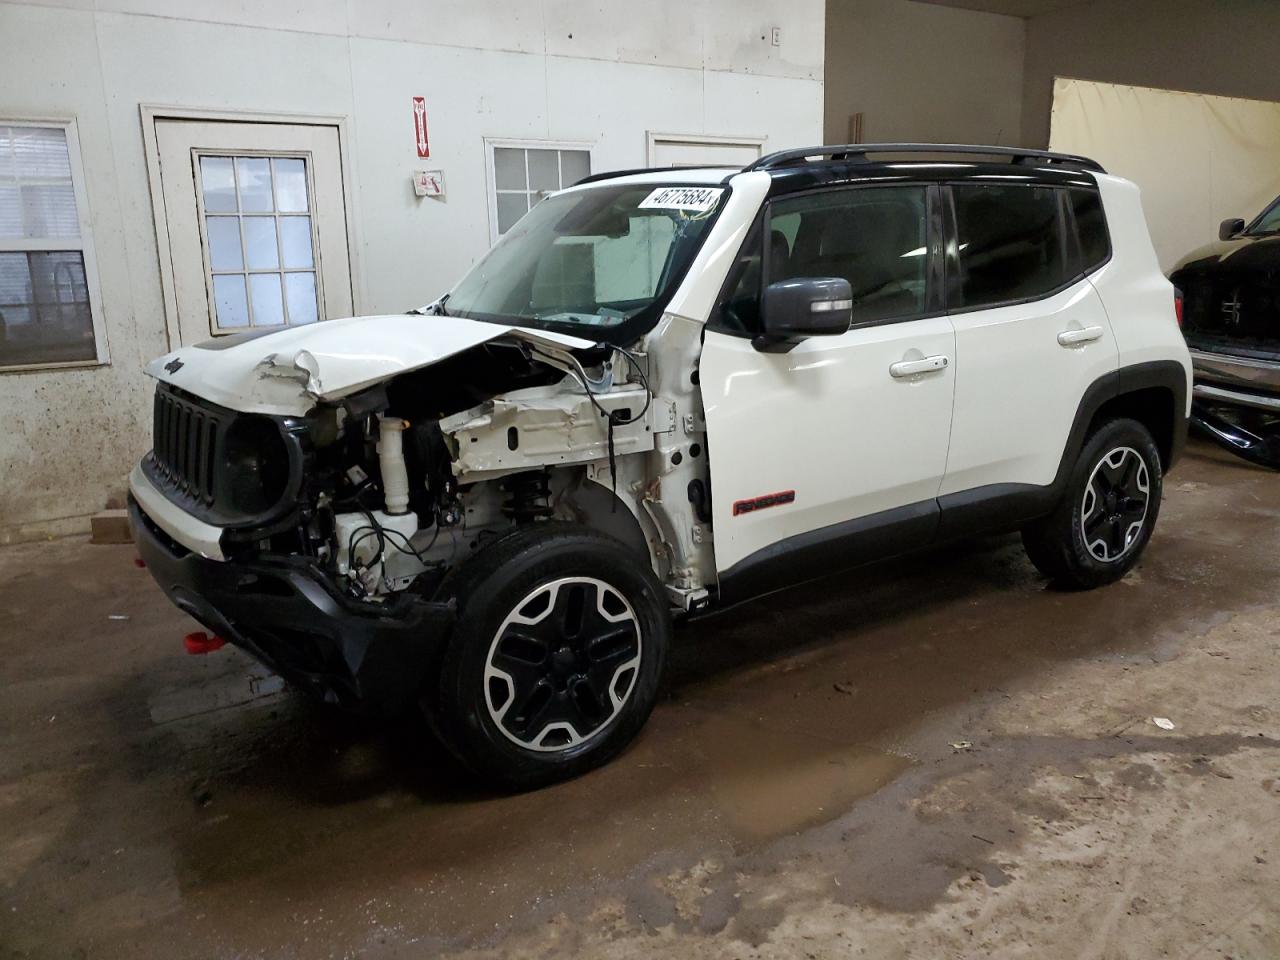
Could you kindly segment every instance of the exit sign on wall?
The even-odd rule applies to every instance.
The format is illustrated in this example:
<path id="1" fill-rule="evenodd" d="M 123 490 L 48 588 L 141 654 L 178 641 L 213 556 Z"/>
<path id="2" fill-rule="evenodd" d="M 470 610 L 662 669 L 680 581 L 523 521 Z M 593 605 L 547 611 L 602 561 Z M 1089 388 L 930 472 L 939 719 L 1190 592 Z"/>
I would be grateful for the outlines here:
<path id="1" fill-rule="evenodd" d="M 430 154 L 428 138 L 425 97 L 412 97 L 412 108 L 414 123 L 415 144 L 418 158 L 429 158 Z"/>

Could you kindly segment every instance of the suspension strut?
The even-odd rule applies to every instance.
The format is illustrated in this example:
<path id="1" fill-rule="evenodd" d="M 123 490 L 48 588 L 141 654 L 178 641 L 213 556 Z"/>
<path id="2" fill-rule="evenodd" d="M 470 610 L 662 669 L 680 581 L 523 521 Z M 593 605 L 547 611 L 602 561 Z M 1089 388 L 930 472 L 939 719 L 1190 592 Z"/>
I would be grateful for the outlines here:
<path id="1" fill-rule="evenodd" d="M 500 488 L 508 497 L 502 504 L 503 513 L 519 523 L 528 523 L 551 515 L 549 478 L 546 472 L 516 474 L 505 478 L 500 483 Z"/>

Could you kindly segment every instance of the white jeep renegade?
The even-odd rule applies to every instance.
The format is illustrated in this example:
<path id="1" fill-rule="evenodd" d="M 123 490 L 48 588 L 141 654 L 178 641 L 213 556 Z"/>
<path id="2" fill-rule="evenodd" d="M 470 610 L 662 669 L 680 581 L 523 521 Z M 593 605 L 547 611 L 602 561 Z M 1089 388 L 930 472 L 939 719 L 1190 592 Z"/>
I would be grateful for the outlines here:
<path id="1" fill-rule="evenodd" d="M 207 628 L 331 703 L 389 710 L 419 702 L 445 745 L 477 774 L 506 787 L 527 788 L 577 774 L 618 754 L 654 706 L 674 617 L 973 533 L 1020 529 L 1033 563 L 1059 583 L 1090 588 L 1122 577 L 1147 545 L 1160 507 L 1162 478 L 1184 445 L 1191 366 L 1134 186 L 1084 158 L 992 147 L 865 145 L 800 149 L 768 156 L 745 168 L 648 171 L 595 176 L 539 202 L 446 297 L 408 315 L 350 318 L 283 330 L 259 330 L 182 348 L 155 361 L 154 447 L 130 475 L 131 510 L 140 552 L 167 596 Z"/>

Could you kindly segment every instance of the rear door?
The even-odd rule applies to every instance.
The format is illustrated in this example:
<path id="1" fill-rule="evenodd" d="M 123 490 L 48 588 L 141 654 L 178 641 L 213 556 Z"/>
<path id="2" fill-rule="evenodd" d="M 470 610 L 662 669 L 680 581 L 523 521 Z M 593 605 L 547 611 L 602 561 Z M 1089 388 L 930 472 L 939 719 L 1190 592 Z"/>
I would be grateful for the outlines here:
<path id="1" fill-rule="evenodd" d="M 699 372 L 707 423 L 716 556 L 722 590 L 739 596 L 822 573 L 862 558 L 863 552 L 894 552 L 929 540 L 936 526 L 936 497 L 945 466 L 952 407 L 954 336 L 940 303 L 941 232 L 932 225 L 941 192 L 933 186 L 858 187 L 774 199 L 730 275 L 723 304 L 708 325 Z M 751 336 L 760 329 L 761 292 L 766 284 L 795 277 L 847 277 L 854 291 L 854 327 L 843 335 L 808 338 L 784 354 L 754 349 Z"/>
<path id="2" fill-rule="evenodd" d="M 955 410 L 946 474 L 940 490 L 945 515 L 949 496 L 972 491 L 997 495 L 996 485 L 1047 486 L 1055 477 L 1080 400 L 1091 383 L 1117 368 L 1117 348 L 1102 301 L 1085 275 L 1108 257 L 1103 214 L 1095 191 L 1023 184 L 968 182 L 951 185 L 954 242 L 949 254 L 948 302 L 956 338 Z M 1077 239 L 1076 222 L 1083 227 L 1084 244 Z"/>

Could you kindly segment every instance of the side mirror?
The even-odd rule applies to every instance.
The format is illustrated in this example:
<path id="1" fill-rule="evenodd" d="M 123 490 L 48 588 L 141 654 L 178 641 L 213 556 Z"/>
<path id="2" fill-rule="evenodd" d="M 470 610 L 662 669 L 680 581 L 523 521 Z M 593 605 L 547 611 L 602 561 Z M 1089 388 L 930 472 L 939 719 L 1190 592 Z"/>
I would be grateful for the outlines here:
<path id="1" fill-rule="evenodd" d="M 757 349 L 768 352 L 785 352 L 801 340 L 811 336 L 840 335 L 849 329 L 852 319 L 852 292 L 850 284 L 845 278 L 795 278 L 772 283 L 765 289 L 763 301 L 763 333 L 753 341 Z"/>
<path id="2" fill-rule="evenodd" d="M 1244 229 L 1246 225 L 1243 219 L 1236 218 L 1224 220 L 1220 225 L 1218 235 L 1219 239 L 1224 241 L 1232 238 L 1241 233 Z"/>

